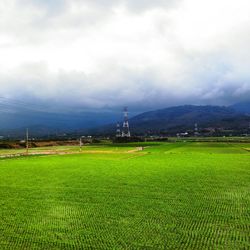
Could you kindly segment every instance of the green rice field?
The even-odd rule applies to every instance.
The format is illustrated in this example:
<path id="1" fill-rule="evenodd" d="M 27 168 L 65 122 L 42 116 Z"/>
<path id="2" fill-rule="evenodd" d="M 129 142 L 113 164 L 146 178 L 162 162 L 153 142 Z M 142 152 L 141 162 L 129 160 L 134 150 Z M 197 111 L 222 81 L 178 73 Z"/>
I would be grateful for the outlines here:
<path id="1" fill-rule="evenodd" d="M 143 151 L 137 148 L 140 144 L 85 146 L 80 153 L 78 146 L 33 149 L 29 151 L 42 154 L 8 158 L 7 154 L 16 154 L 19 150 L 1 150 L 0 155 L 7 156 L 0 159 L 0 249 L 189 249 L 250 249 L 250 143 L 202 142 L 179 142 L 175 143 L 146 143 Z M 43 151 L 61 153 L 56 155 L 44 155 Z"/>

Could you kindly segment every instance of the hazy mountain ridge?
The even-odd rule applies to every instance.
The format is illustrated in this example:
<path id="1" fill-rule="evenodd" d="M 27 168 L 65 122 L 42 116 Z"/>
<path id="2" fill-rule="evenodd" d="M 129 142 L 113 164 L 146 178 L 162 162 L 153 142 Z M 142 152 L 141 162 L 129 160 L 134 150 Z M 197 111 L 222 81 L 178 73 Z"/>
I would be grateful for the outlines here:
<path id="1" fill-rule="evenodd" d="M 147 131 L 145 130 L 151 130 L 151 132 L 159 133 L 162 132 L 168 133 L 169 132 L 174 133 L 179 131 L 179 132 L 190 129 L 194 129 L 194 124 L 197 123 L 199 128 L 205 128 L 212 127 L 216 128 L 233 129 L 243 129 L 248 126 L 248 122 L 250 121 L 250 118 L 242 113 L 235 110 L 231 107 L 209 106 L 202 106 L 187 105 L 183 106 L 180 106 L 163 109 L 144 113 L 131 119 L 131 129 L 136 133 L 142 133 Z"/>
<path id="2" fill-rule="evenodd" d="M 245 102 L 241 103 L 237 103 L 231 106 L 230 107 L 237 112 L 238 112 L 250 115 L 250 102 Z"/>
<path id="3" fill-rule="evenodd" d="M 194 124 L 197 123 L 199 129 L 210 128 L 215 128 L 230 129 L 244 131 L 244 129 L 248 128 L 250 120 L 250 117 L 246 115 L 242 112 L 237 111 L 231 107 L 219 106 L 205 106 L 185 105 L 183 106 L 179 106 L 156 110 L 143 113 L 134 117 L 130 118 L 130 127 L 132 134 L 172 134 L 172 135 L 176 133 L 194 129 Z M 92 133 L 103 134 L 101 133 L 114 134 L 115 132 L 115 124 L 105 126 L 95 130 L 94 129 L 87 132 Z"/>
<path id="4" fill-rule="evenodd" d="M 202 106 L 188 105 L 171 107 L 162 109 L 145 112 L 130 118 L 129 120 L 132 134 L 171 134 L 187 130 L 192 130 L 196 122 L 199 128 L 207 128 L 209 127 L 240 130 L 244 131 L 249 125 L 250 119 L 250 115 L 249 103 L 240 103 L 228 107 L 222 106 Z M 64 134 L 85 135 L 89 134 L 94 135 L 114 135 L 116 130 L 116 121 L 121 120 L 122 114 L 109 112 L 90 113 L 92 112 L 79 113 L 61 114 L 41 112 L 11 113 L 3 113 L 0 115 L 2 122 L 0 126 L 1 130 L 1 135 L 8 136 L 8 135 L 16 137 L 20 136 L 24 136 L 26 127 L 30 128 L 31 136 L 59 136 Z"/>
<path id="5" fill-rule="evenodd" d="M 21 111 L 14 112 L 0 112 L 0 136 L 2 135 L 6 137 L 24 137 L 26 128 L 29 128 L 31 136 L 38 136 L 61 135 L 65 133 L 71 133 L 80 129 L 84 129 L 102 126 L 115 122 L 120 119 L 121 115 L 116 112 L 88 112 L 56 113 L 52 113 L 28 111 Z"/>

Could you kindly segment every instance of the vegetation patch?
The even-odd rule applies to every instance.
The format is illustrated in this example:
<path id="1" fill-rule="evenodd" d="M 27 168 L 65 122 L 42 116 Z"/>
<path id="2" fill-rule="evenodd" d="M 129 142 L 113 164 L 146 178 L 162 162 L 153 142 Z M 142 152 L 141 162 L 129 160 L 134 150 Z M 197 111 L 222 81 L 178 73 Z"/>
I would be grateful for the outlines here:
<path id="1" fill-rule="evenodd" d="M 80 151 L 78 147 L 56 147 L 56 151 L 68 151 L 72 154 L 14 158 L 0 161 L 0 249 L 250 249 L 249 239 L 250 223 L 249 214 L 250 196 L 249 191 L 250 167 L 249 148 L 247 144 L 233 143 L 181 143 L 160 143 L 148 145 L 141 151 L 135 151 L 137 146 L 128 145 L 121 147 L 114 145 L 87 146 L 82 149 L 83 153 L 73 154 Z"/>

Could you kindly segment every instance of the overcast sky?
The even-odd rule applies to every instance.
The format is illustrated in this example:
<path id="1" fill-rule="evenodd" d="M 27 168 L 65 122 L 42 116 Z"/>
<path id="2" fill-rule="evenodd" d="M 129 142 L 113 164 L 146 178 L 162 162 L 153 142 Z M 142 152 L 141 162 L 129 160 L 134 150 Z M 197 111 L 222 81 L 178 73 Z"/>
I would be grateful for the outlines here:
<path id="1" fill-rule="evenodd" d="M 127 105 L 133 109 L 144 110 L 183 104 L 218 104 L 227 105 L 238 101 L 250 101 L 250 0 L 245 0 L 0 0 L 0 96 L 20 100 L 32 101 L 39 104 L 46 103 L 56 108 L 100 109 L 107 108 L 115 108 Z"/>

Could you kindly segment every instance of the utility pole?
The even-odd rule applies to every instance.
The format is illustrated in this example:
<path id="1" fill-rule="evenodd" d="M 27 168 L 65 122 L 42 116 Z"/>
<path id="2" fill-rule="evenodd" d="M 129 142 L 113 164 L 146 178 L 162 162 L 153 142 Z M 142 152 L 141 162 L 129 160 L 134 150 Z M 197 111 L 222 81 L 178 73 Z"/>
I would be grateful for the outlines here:
<path id="1" fill-rule="evenodd" d="M 86 137 L 84 136 L 80 136 L 79 143 L 79 150 L 82 151 L 82 148 L 84 144 L 82 140 L 82 138 Z"/>
<path id="2" fill-rule="evenodd" d="M 27 127 L 26 132 L 26 153 L 28 156 L 29 150 L 29 131 Z"/>
<path id="3" fill-rule="evenodd" d="M 80 151 L 82 151 L 82 137 L 80 137 L 79 143 Z"/>

